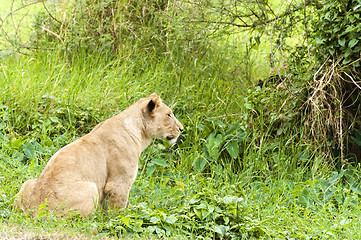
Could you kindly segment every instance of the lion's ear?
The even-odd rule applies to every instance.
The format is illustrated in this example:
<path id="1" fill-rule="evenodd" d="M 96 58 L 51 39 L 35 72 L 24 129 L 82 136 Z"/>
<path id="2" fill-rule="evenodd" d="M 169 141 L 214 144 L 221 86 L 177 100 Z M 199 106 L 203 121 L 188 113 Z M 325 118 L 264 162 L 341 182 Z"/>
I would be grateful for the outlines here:
<path id="1" fill-rule="evenodd" d="M 160 97 L 155 93 L 151 94 L 148 98 L 150 98 L 150 99 L 147 105 L 147 108 L 149 112 L 153 113 L 159 105 L 161 101 Z"/>
<path id="2" fill-rule="evenodd" d="M 150 100 L 147 105 L 147 108 L 149 112 L 153 112 L 156 107 L 156 103 L 152 100 Z"/>

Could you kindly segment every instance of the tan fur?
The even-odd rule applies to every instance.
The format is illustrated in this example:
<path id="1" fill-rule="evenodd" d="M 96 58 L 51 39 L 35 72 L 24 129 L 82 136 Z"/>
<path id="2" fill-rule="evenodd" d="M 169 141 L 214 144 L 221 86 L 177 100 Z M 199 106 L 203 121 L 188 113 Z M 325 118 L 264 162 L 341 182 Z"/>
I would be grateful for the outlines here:
<path id="1" fill-rule="evenodd" d="M 70 210 L 76 210 L 85 216 L 93 212 L 99 203 L 107 203 L 108 207 L 126 208 L 130 189 L 137 174 L 138 162 L 141 153 L 150 143 L 153 138 L 157 137 L 165 139 L 171 142 L 175 142 L 183 128 L 182 124 L 176 119 L 170 108 L 164 104 L 156 93 L 141 99 L 117 115 L 99 124 L 89 133 L 59 150 L 49 161 L 38 178 L 26 181 L 21 188 L 15 201 L 15 207 L 27 211 L 35 210 L 35 215 L 40 205 L 45 204 L 57 214 L 65 214 Z"/>

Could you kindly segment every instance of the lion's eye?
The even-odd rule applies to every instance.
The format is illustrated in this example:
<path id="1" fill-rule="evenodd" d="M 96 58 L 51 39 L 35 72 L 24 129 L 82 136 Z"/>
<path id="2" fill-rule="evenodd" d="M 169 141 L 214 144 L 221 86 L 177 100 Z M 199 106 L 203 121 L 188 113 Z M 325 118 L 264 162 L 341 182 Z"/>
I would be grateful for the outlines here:
<path id="1" fill-rule="evenodd" d="M 171 114 L 167 114 L 169 118 L 170 117 L 171 118 L 172 117 Z"/>

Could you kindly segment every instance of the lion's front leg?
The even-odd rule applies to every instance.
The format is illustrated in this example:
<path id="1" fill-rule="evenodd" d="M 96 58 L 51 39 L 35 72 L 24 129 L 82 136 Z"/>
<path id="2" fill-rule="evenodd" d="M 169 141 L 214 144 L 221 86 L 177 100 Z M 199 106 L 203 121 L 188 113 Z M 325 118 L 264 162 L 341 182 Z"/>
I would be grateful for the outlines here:
<path id="1" fill-rule="evenodd" d="M 119 181 L 110 181 L 106 183 L 104 190 L 105 197 L 103 203 L 103 207 L 107 209 L 116 207 L 119 208 L 126 208 L 131 187 L 132 183 L 130 182 L 121 181 L 117 180 Z"/>

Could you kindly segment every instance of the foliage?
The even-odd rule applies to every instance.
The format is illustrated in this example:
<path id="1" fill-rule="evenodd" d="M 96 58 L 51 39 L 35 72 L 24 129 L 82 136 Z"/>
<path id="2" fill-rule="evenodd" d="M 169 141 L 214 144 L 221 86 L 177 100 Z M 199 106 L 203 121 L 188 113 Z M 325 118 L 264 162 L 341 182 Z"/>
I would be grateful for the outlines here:
<path id="1" fill-rule="evenodd" d="M 117 238 L 216 239 L 338 239 L 360 238 L 360 170 L 358 164 L 347 164 L 343 155 L 361 142 L 361 131 L 339 132 L 351 125 L 357 127 L 359 123 L 348 117 L 345 105 L 358 110 L 357 90 L 339 92 L 340 88 L 354 86 L 356 62 L 352 65 L 344 59 L 356 57 L 353 53 L 345 56 L 346 46 L 356 51 L 358 37 L 348 26 L 358 30 L 356 22 L 358 8 L 337 1 L 320 4 L 315 1 L 299 1 L 280 4 L 275 1 L 188 2 L 155 0 L 149 1 L 77 0 L 61 6 L 46 1 L 34 21 L 33 46 L 47 46 L 47 51 L 39 49 L 28 56 L 22 55 L 1 56 L 0 68 L 0 223 L 21 225 L 29 229 L 63 229 L 88 234 L 90 238 L 113 237 Z M 36 222 L 31 217 L 12 209 L 15 195 L 24 181 L 38 176 L 48 160 L 58 149 L 86 133 L 101 121 L 117 113 L 138 99 L 156 91 L 172 109 L 185 128 L 177 143 L 171 146 L 161 140 L 155 140 L 140 158 L 138 176 L 132 188 L 128 208 L 123 210 L 115 209 L 106 212 L 99 208 L 92 217 L 82 218 L 76 215 L 68 218 L 59 218 L 51 214 L 44 204 L 41 217 Z M 322 15 L 328 14 L 338 18 L 318 18 L 313 12 Z M 335 58 L 321 58 L 333 49 Z M 334 30 L 331 20 L 341 25 L 340 30 Z M 313 33 L 309 29 L 311 22 L 314 27 Z M 299 46 L 291 48 L 293 42 Z"/>
<path id="2" fill-rule="evenodd" d="M 34 32 L 32 43 L 33 47 L 38 48 L 47 48 L 60 49 L 67 53 L 71 53 L 79 50 L 89 52 L 98 52 L 109 55 L 114 57 L 118 55 L 122 56 L 131 46 L 142 49 L 150 54 L 156 53 L 161 56 L 170 56 L 170 60 L 173 61 L 172 57 L 171 46 L 180 50 L 193 51 L 192 48 L 197 47 L 192 40 L 197 37 L 191 35 L 191 31 L 184 31 L 185 22 L 181 11 L 177 11 L 179 6 L 177 1 L 159 0 L 155 0 L 139 2 L 134 0 L 126 1 L 104 0 L 100 1 L 94 0 L 76 0 L 68 3 L 64 1 L 62 7 L 58 4 L 51 5 L 46 7 L 35 16 L 35 20 L 33 26 Z M 185 32 L 190 38 L 185 39 L 183 35 Z"/>
<path id="3" fill-rule="evenodd" d="M 286 2 L 280 7 L 276 2 L 266 1 L 257 2 L 251 1 L 241 1 L 237 0 L 229 1 L 224 1 L 218 2 L 205 0 L 195 3 L 188 3 L 193 6 L 187 10 L 191 12 L 187 15 L 192 17 L 192 23 L 197 24 L 205 25 L 216 31 L 220 30 L 222 33 L 229 28 L 228 30 L 252 31 L 257 31 L 261 34 L 255 39 L 258 44 L 260 43 L 260 38 L 264 32 L 269 30 L 268 26 L 271 25 L 280 20 L 288 25 L 283 28 L 289 28 L 293 24 L 299 20 L 297 14 L 294 14 L 303 9 L 302 2 Z M 277 24 L 276 29 L 281 27 Z M 286 21 L 288 16 L 290 21 Z M 288 3 L 289 5 L 285 7 Z M 279 31 L 280 29 L 275 30 Z"/>
<path id="4" fill-rule="evenodd" d="M 7 221 L 11 216 L 11 222 L 25 225 L 29 228 L 57 228 L 65 226 L 76 229 L 80 232 L 91 234 L 98 237 L 111 236 L 119 238 L 158 238 L 177 239 L 181 238 L 200 239 L 211 239 L 215 238 L 234 239 L 279 238 L 321 238 L 336 239 L 360 236 L 358 229 L 360 225 L 358 218 L 360 211 L 359 201 L 360 195 L 358 170 L 348 168 L 338 172 L 333 172 L 324 176 L 305 177 L 301 179 L 296 176 L 285 179 L 270 179 L 263 181 L 259 181 L 243 176 L 228 178 L 225 174 L 209 177 L 194 174 L 188 175 L 170 170 L 174 175 L 164 174 L 159 178 L 148 178 L 144 176 L 139 176 L 132 189 L 129 207 L 123 211 L 115 210 L 104 212 L 100 209 L 93 215 L 85 219 L 78 216 L 74 216 L 67 219 L 58 218 L 50 213 L 35 222 L 31 217 L 9 210 L 12 203 L 11 188 L 5 186 L 2 178 L 2 192 L 0 203 L 0 222 Z M 12 176 L 16 177 L 25 169 L 14 169 Z M 28 165 L 27 170 L 31 170 L 32 166 Z M 1 171 L 6 171 L 1 164 Z M 18 160 L 13 163 L 19 164 Z"/>
<path id="5" fill-rule="evenodd" d="M 332 219 L 339 210 L 345 215 L 351 209 L 355 210 L 359 209 L 358 199 L 360 193 L 355 184 L 359 179 L 354 169 L 345 169 L 339 172 L 333 172 L 325 178 L 318 178 L 301 180 L 271 180 L 263 182 L 234 179 L 228 179 L 230 185 L 224 186 L 219 185 L 227 179 L 222 179 L 224 175 L 212 178 L 204 178 L 199 175 L 184 176 L 178 175 L 169 178 L 163 176 L 162 181 L 155 184 L 164 189 L 168 193 L 167 197 L 155 198 L 160 193 L 152 192 L 149 196 L 159 200 L 149 204 L 143 202 L 132 206 L 128 209 L 120 213 L 116 212 L 107 216 L 105 220 L 103 215 L 95 215 L 95 219 L 101 218 L 102 222 L 94 226 L 101 233 L 109 233 L 116 236 L 145 236 L 149 235 L 161 238 L 176 238 L 182 236 L 193 238 L 209 239 L 214 238 L 247 239 L 254 238 L 279 238 L 320 237 L 327 235 L 333 239 L 344 236 L 343 226 L 350 226 L 353 221 L 346 221 L 342 218 Z M 136 184 L 134 194 L 145 195 L 146 187 Z M 300 221 L 305 225 L 297 225 L 299 231 L 295 231 L 293 224 Z M 341 223 L 341 227 L 337 224 L 331 224 L 332 220 Z M 318 222 L 317 216 L 321 217 L 323 222 Z M 322 226 L 322 231 L 315 230 Z M 313 229 L 313 224 L 319 225 Z M 310 217 L 303 218 L 306 214 Z"/>
<path id="6" fill-rule="evenodd" d="M 360 89 L 358 76 L 360 72 L 359 55 L 360 48 L 358 43 L 360 30 L 358 22 L 359 14 L 359 5 L 358 1 L 327 1 L 316 10 L 317 15 L 312 22 L 312 39 L 310 48 L 313 50 L 314 63 L 308 64 L 313 71 L 309 73 L 308 82 L 308 92 L 305 96 L 306 108 L 307 115 L 305 118 L 305 124 L 310 130 L 310 135 L 316 141 L 323 142 L 325 153 L 331 157 L 335 158 L 339 157 L 341 162 L 336 161 L 336 165 L 340 165 L 344 164 L 346 160 L 355 161 L 359 161 L 360 156 L 357 144 L 353 139 L 357 139 L 357 131 L 360 127 L 359 114 L 360 110 L 359 97 Z"/>
<path id="7" fill-rule="evenodd" d="M 275 91 L 271 87 L 255 88 L 245 92 L 228 72 L 233 68 L 225 57 L 229 56 L 225 49 L 214 48 L 194 65 L 194 58 L 175 71 L 182 76 L 182 82 L 176 85 L 173 65 L 169 61 L 155 62 L 141 50 L 131 54 L 136 56 L 106 62 L 103 55 L 79 56 L 70 62 L 53 54 L 16 57 L 2 63 L 0 79 L 2 94 L 2 138 L 0 171 L 5 178 L 0 178 L 1 198 L 0 211 L 1 221 L 28 226 L 32 228 L 68 228 L 98 236 L 131 237 L 217 238 L 298 236 L 287 216 L 297 215 L 302 223 L 309 221 L 303 214 L 308 215 L 308 206 L 297 204 L 299 192 L 293 189 L 297 186 L 302 190 L 310 185 L 297 178 L 298 174 L 303 176 L 305 168 L 314 169 L 314 173 L 325 167 L 314 165 L 313 160 L 318 156 L 297 140 L 292 133 L 292 127 L 281 127 L 295 117 L 282 106 L 283 102 L 272 103 L 271 99 L 280 95 L 287 98 L 285 91 Z M 45 217 L 37 222 L 12 210 L 14 196 L 24 181 L 39 175 L 50 156 L 63 146 L 85 133 L 98 122 L 116 113 L 141 97 L 153 92 L 158 92 L 175 113 L 186 128 L 175 146 L 166 146 L 160 141 L 156 141 L 142 154 L 138 176 L 133 188 L 128 209 L 106 213 L 100 210 L 94 215 L 86 219 L 75 217 L 68 219 L 58 219 L 44 210 Z M 304 229 L 316 236 L 320 236 L 315 227 L 308 224 L 297 226 L 301 233 Z M 334 220 L 322 215 L 330 223 L 338 223 L 339 219 Z M 343 216 L 352 218 L 353 214 L 346 211 Z M 283 114 L 288 118 L 283 122 L 278 114 Z M 357 195 L 349 191 L 348 196 L 357 199 Z M 323 220 L 315 217 L 312 221 L 319 222 Z M 320 206 L 317 213 L 325 209 Z M 288 181 L 295 182 L 293 187 Z M 345 209 L 352 209 L 346 204 Z M 290 185 L 289 190 L 283 187 Z M 295 196 L 289 193 L 295 191 Z"/>
<path id="8" fill-rule="evenodd" d="M 202 138 L 202 148 L 195 149 L 192 153 L 194 158 L 193 167 L 197 172 L 201 172 L 215 164 L 218 165 L 218 164 L 224 167 L 230 166 L 230 168 L 236 170 L 237 168 L 237 160 L 241 157 L 241 153 L 243 146 L 241 145 L 246 136 L 246 132 L 241 128 L 240 124 L 234 123 L 227 126 L 221 121 L 217 119 L 213 119 L 205 119 L 205 121 L 197 126 L 198 130 L 202 131 L 204 138 Z"/>
<path id="9" fill-rule="evenodd" d="M 359 52 L 361 51 L 361 47 L 358 43 L 360 39 L 361 28 L 359 24 L 361 11 L 359 2 L 355 0 L 346 2 L 340 1 L 327 1 L 317 13 L 322 17 L 314 23 L 315 32 L 314 43 L 317 47 L 318 57 L 321 60 L 325 60 L 329 55 L 333 56 L 337 59 L 342 57 L 342 66 L 351 63 L 353 67 L 360 67 L 359 58 Z"/>
<path id="10" fill-rule="evenodd" d="M 166 10 L 168 1 L 160 1 L 156 0 L 139 3 L 138 1 L 123 1 L 105 0 L 101 1 L 89 0 L 78 0 L 67 3 L 67 6 L 62 8 L 58 5 L 53 6 L 51 9 L 53 13 L 50 13 L 48 7 L 38 13 L 35 18 L 34 27 L 35 32 L 33 43 L 36 46 L 42 46 L 59 47 L 66 51 L 73 51 L 76 49 L 82 49 L 89 52 L 97 51 L 107 53 L 116 52 L 125 47 L 125 43 L 132 39 L 139 40 L 143 46 L 146 46 L 164 40 L 166 24 L 160 17 L 160 13 Z M 62 18 L 63 13 L 69 16 L 66 18 Z"/>

